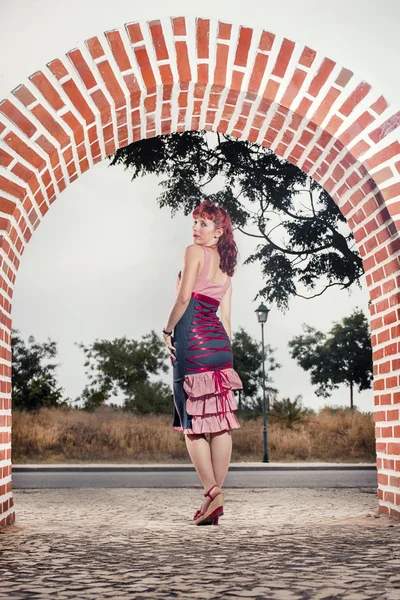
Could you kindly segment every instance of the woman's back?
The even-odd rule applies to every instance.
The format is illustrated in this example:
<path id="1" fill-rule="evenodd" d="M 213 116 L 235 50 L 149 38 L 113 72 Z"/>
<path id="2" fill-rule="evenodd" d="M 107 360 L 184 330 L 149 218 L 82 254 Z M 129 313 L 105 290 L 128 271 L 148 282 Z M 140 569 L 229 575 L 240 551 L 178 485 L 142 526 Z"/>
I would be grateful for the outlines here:
<path id="1" fill-rule="evenodd" d="M 204 251 L 204 256 L 203 265 L 198 276 L 196 278 L 193 288 L 193 292 L 212 297 L 220 302 L 225 294 L 231 283 L 231 278 L 225 273 L 223 273 L 219 266 L 220 257 L 218 252 L 206 246 L 201 246 Z M 177 288 L 179 283 L 179 279 L 178 277 Z"/>

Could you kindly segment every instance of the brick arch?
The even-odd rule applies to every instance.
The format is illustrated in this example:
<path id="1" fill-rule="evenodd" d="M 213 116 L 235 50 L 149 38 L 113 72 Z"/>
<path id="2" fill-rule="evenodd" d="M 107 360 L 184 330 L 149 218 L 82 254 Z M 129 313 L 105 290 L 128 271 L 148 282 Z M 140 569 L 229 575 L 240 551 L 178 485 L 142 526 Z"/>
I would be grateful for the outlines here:
<path id="1" fill-rule="evenodd" d="M 16 275 L 25 246 L 58 195 L 91 166 L 133 141 L 174 131 L 214 130 L 260 143 L 307 172 L 331 194 L 353 230 L 363 261 L 369 290 L 373 351 L 379 510 L 400 517 L 400 273 L 399 265 L 400 179 L 400 114 L 383 97 L 350 71 L 304 45 L 262 30 L 207 19 L 178 17 L 159 21 L 129 23 L 91 38 L 31 75 L 0 103 L 0 353 L 0 527 L 14 522 L 11 474 L 11 303 Z"/>

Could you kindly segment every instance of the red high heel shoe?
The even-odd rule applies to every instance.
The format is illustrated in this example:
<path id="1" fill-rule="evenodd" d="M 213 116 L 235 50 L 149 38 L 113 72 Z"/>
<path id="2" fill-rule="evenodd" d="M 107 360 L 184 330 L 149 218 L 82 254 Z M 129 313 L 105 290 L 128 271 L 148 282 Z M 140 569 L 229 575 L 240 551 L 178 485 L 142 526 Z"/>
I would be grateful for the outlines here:
<path id="1" fill-rule="evenodd" d="M 219 492 L 216 496 L 212 497 L 210 493 L 214 487 L 218 487 L 216 483 L 203 495 L 206 497 L 208 496 L 212 499 L 206 511 L 203 513 L 201 509 L 197 510 L 194 516 L 194 520 L 196 525 L 209 525 L 213 524 L 218 525 L 219 517 L 223 515 L 223 506 L 224 496 L 222 492 Z"/>

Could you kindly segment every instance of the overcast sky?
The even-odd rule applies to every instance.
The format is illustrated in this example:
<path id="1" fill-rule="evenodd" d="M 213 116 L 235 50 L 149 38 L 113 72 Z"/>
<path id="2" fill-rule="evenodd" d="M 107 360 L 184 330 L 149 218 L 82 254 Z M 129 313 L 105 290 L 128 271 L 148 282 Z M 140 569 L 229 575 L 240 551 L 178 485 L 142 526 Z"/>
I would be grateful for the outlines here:
<path id="1" fill-rule="evenodd" d="M 13 323 L 26 339 L 32 333 L 40 342 L 49 337 L 58 343 L 60 364 L 58 378 L 67 396 L 75 399 L 86 384 L 82 353 L 74 342 L 92 343 L 95 339 L 110 339 L 124 335 L 138 339 L 152 329 L 162 331 L 174 298 L 175 278 L 182 265 L 183 248 L 191 242 L 191 218 L 178 215 L 171 220 L 169 209 L 159 209 L 155 200 L 159 192 L 157 178 L 146 177 L 133 183 L 122 167 L 108 167 L 107 160 L 85 173 L 58 198 L 26 248 L 16 282 L 13 306 Z M 339 0 L 330 6 L 313 0 L 276 2 L 248 0 L 244 15 L 242 2 L 204 0 L 201 16 L 211 16 L 252 26 L 257 25 L 302 41 L 350 68 L 383 91 L 391 101 L 400 98 L 397 70 L 395 78 L 393 58 L 398 55 L 398 28 L 399 3 L 391 0 L 371 1 L 366 12 L 364 2 Z M 105 1 L 80 3 L 70 0 L 67 11 L 54 11 L 54 3 L 48 0 L 20 1 L 10 4 L 1 1 L 0 45 L 1 55 L 0 89 L 2 98 L 30 74 L 57 56 L 80 44 L 87 37 L 136 19 L 151 19 L 170 15 L 198 13 L 198 7 L 178 0 L 169 7 L 157 0 L 136 6 L 126 0 L 111 4 Z M 302 322 L 326 330 L 358 306 L 367 312 L 368 293 L 355 288 L 351 294 L 334 289 L 313 301 L 293 300 L 287 314 L 272 309 L 266 328 L 266 340 L 277 349 L 276 357 L 283 367 L 273 377 L 282 397 L 302 394 L 305 406 L 317 408 L 325 404 L 348 404 L 348 390 L 343 386 L 328 400 L 316 398 L 307 374 L 289 357 L 287 342 L 300 332 Z M 245 267 L 241 264 L 255 247 L 252 239 L 239 234 L 235 237 L 240 251 L 238 270 L 233 278 L 232 330 L 242 326 L 253 336 L 262 339 L 255 312 L 258 303 L 252 300 L 263 282 L 257 264 Z M 373 410 L 373 393 L 368 391 L 355 396 L 355 402 L 361 410 Z M 171 371 L 164 379 L 171 382 Z"/>
<path id="2" fill-rule="evenodd" d="M 59 349 L 59 381 L 72 400 L 80 394 L 85 384 L 83 353 L 73 342 L 89 344 L 96 339 L 110 339 L 124 335 L 138 339 L 153 329 L 159 333 L 165 324 L 174 299 L 176 275 L 181 268 L 184 249 L 191 241 L 191 216 L 176 215 L 173 219 L 169 209 L 160 209 L 155 201 L 160 191 L 156 177 L 148 176 L 131 183 L 129 172 L 120 167 L 111 167 L 104 160 L 71 185 L 57 200 L 26 248 L 16 282 L 13 309 L 14 326 L 26 337 L 32 333 L 40 342 L 48 336 L 57 341 Z M 266 339 L 276 350 L 276 357 L 283 367 L 276 372 L 274 380 L 282 396 L 303 395 L 305 405 L 316 408 L 327 402 L 315 396 L 307 374 L 289 357 L 287 341 L 299 333 L 304 322 L 327 331 L 333 321 L 348 315 L 356 305 L 366 310 L 368 299 L 367 292 L 355 290 L 350 297 L 345 291 L 332 290 L 321 298 L 309 301 L 298 299 L 293 301 L 286 315 L 273 308 L 265 329 Z M 260 341 L 261 331 L 255 312 L 261 300 L 252 301 L 263 282 L 257 264 L 242 266 L 243 262 L 255 247 L 254 240 L 236 231 L 236 239 L 239 249 L 239 264 L 233 279 L 232 331 L 241 326 Z M 368 391 L 356 396 L 356 404 L 365 410 L 372 410 L 372 393 Z M 335 404 L 347 404 L 349 391 L 343 386 L 328 402 Z M 171 372 L 163 379 L 170 382 Z"/>

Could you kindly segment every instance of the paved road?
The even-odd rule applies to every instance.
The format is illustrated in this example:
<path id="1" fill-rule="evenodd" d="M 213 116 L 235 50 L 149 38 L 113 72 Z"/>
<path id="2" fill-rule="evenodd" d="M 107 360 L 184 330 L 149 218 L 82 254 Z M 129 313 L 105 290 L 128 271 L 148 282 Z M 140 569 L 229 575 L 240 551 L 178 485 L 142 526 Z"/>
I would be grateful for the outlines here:
<path id="1" fill-rule="evenodd" d="M 400 600 L 400 522 L 378 513 L 376 489 L 369 488 L 323 489 L 226 489 L 224 511 L 219 526 L 197 527 L 191 519 L 203 499 L 200 489 L 143 489 L 30 489 L 14 491 L 17 524 L 0 533 L 0 600 L 133 600 L 163 600 L 173 598 L 183 600 Z"/>
<path id="2" fill-rule="evenodd" d="M 173 488 L 200 487 L 199 478 L 191 465 L 142 466 L 114 465 L 91 466 L 87 465 L 55 466 L 21 466 L 13 468 L 13 489 L 84 488 Z M 253 465 L 246 466 L 232 465 L 224 482 L 224 488 L 377 488 L 377 473 L 374 465 L 312 465 L 278 465 L 265 466 Z"/>

